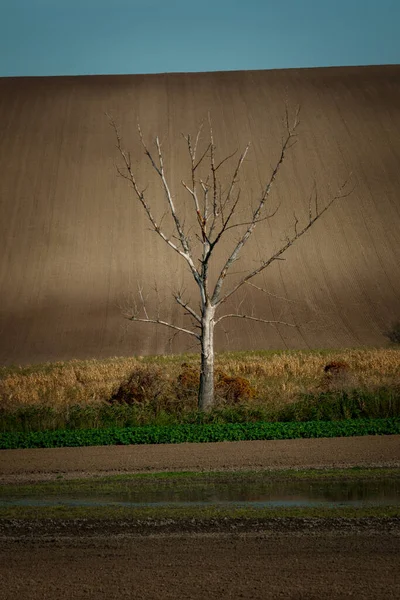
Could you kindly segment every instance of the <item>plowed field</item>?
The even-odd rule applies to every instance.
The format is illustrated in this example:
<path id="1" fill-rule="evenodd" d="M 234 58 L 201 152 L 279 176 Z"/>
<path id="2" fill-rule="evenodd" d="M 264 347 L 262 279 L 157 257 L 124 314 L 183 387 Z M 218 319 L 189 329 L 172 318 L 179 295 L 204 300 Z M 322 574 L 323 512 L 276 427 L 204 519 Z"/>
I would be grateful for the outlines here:
<path id="1" fill-rule="evenodd" d="M 373 599 L 398 598 L 400 593 L 399 571 L 400 531 L 398 520 L 331 521 L 326 523 L 311 519 L 266 525 L 253 533 L 175 534 L 143 535 L 129 531 L 129 527 L 97 526 L 92 531 L 90 523 L 75 532 L 69 523 L 48 524 L 42 528 L 12 523 L 0 532 L 0 600 L 16 600 L 23 597 L 34 600 L 53 599 L 134 599 L 184 598 L 190 600 L 209 598 L 231 598 L 262 599 L 267 598 L 318 599 L 324 596 L 335 599 L 350 597 Z M 0 456 L 1 482 L 31 481 L 54 478 L 61 475 L 66 478 L 139 471 L 327 467 L 366 465 L 396 466 L 400 464 L 400 436 L 205 444 L 1 451 Z"/>
<path id="2" fill-rule="evenodd" d="M 367 436 L 343 438 L 207 443 L 96 447 L 45 449 L 5 450 L 0 451 L 0 482 L 36 480 L 53 478 L 61 475 L 70 478 L 121 473 L 175 471 L 244 470 L 302 468 L 335 468 L 355 466 L 400 466 L 400 435 L 390 436 Z"/>
<path id="3" fill-rule="evenodd" d="M 152 232 L 126 181 L 117 177 L 115 164 L 119 159 L 105 110 L 119 123 L 126 147 L 130 149 L 140 188 L 146 188 L 157 219 L 164 214 L 162 190 L 157 186 L 137 138 L 136 123 L 138 118 L 148 144 L 158 134 L 163 144 L 167 177 L 179 212 L 190 227 L 190 205 L 180 180 L 189 178 L 189 162 L 181 132 L 195 134 L 200 123 L 211 113 L 219 158 L 252 142 L 240 181 L 242 210 L 237 217 L 245 220 L 280 153 L 286 102 L 290 112 L 301 106 L 298 142 L 285 160 L 270 199 L 271 208 L 281 205 L 275 217 L 259 224 L 235 271 L 246 271 L 277 249 L 286 235 L 293 230 L 294 212 L 302 225 L 308 219 L 308 200 L 315 186 L 321 208 L 351 174 L 352 195 L 333 206 L 297 244 L 285 253 L 285 261 L 276 261 L 253 282 L 270 292 L 270 296 L 247 286 L 246 293 L 233 298 L 228 313 L 240 308 L 261 318 L 295 323 L 298 327 L 272 327 L 233 318 L 217 330 L 217 350 L 345 347 L 384 344 L 383 332 L 399 317 L 400 277 L 400 66 L 385 66 L 243 72 L 119 76 L 0 78 L 0 205 L 2 217 L 0 223 L 0 364 L 34 363 L 64 359 L 187 351 L 192 339 L 179 336 L 171 343 L 168 329 L 139 323 L 126 330 L 120 307 L 139 283 L 147 300 L 147 312 L 180 325 L 188 325 L 188 318 L 172 298 L 172 290 L 186 288 L 185 299 L 197 306 L 196 290 L 187 277 L 186 264 Z M 228 237 L 218 256 L 218 264 L 226 254 L 233 240 Z M 229 285 L 234 284 L 236 274 L 229 277 Z"/>
<path id="4" fill-rule="evenodd" d="M 0 543 L 0 600 L 18 600 L 25 597 L 34 600 L 79 600 L 88 598 L 110 600 L 132 599 L 143 600 L 175 599 L 196 600 L 229 598 L 319 600 L 324 597 L 337 600 L 350 597 L 370 599 L 394 599 L 400 596 L 399 565 L 400 539 L 397 533 L 383 533 L 373 529 L 359 532 L 307 532 L 287 535 L 283 534 L 172 536 L 52 540 L 7 541 Z"/>

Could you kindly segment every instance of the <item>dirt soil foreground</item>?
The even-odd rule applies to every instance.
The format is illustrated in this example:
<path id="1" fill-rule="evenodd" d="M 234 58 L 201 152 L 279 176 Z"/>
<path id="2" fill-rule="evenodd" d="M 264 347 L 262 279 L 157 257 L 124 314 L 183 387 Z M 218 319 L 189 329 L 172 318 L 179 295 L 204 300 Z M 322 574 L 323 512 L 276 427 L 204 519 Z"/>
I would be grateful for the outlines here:
<path id="1" fill-rule="evenodd" d="M 174 471 L 205 471 L 310 468 L 336 468 L 356 466 L 400 466 L 400 434 L 389 436 L 367 436 L 339 438 L 203 443 L 98 447 L 11 450 L 0 450 L 0 483 L 44 480 L 58 477 L 73 478 L 124 473 Z"/>
<path id="2" fill-rule="evenodd" d="M 285 523 L 266 524 L 262 530 L 207 533 L 167 532 L 142 536 L 135 528 L 108 529 L 95 533 L 84 527 L 75 533 L 61 522 L 55 527 L 23 526 L 19 535 L 17 522 L 8 523 L 9 534 L 0 529 L 0 600 L 105 599 L 192 600 L 230 598 L 260 599 L 279 598 L 316 600 L 324 597 L 331 598 L 395 599 L 400 597 L 400 523 L 395 520 L 348 520 L 344 523 L 316 519 L 296 520 L 284 519 Z M 0 451 L 0 474 L 2 483 L 51 479 L 61 475 L 66 478 L 146 471 L 261 469 L 361 466 L 398 466 L 400 462 L 400 436 L 371 437 L 153 446 L 108 447 Z"/>
<path id="3" fill-rule="evenodd" d="M 115 599 L 200 600 L 228 598 L 262 599 L 267 598 L 314 599 L 329 598 L 396 599 L 400 597 L 399 560 L 400 538 L 395 535 L 365 532 L 347 535 L 326 532 L 310 534 L 198 535 L 110 538 L 65 539 L 42 541 L 4 541 L 0 546 L 0 600 L 47 600 L 82 599 L 111 600 Z"/>

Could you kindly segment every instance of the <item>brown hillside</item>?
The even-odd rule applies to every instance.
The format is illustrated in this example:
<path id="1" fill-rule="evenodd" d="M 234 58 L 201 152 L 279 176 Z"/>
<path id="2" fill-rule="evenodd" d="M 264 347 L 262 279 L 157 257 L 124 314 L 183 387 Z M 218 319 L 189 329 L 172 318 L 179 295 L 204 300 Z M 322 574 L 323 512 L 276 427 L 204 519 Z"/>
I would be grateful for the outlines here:
<path id="1" fill-rule="evenodd" d="M 150 175 L 134 131 L 137 117 L 148 140 L 157 133 L 163 139 L 168 171 L 178 204 L 188 202 L 179 182 L 187 173 L 188 162 L 180 132 L 194 132 L 210 110 L 221 155 L 252 141 L 252 148 L 241 183 L 243 204 L 254 200 L 279 152 L 285 101 L 292 107 L 301 104 L 299 140 L 282 169 L 270 203 L 282 205 L 275 219 L 262 224 L 235 271 L 252 267 L 260 254 L 271 252 L 290 229 L 294 209 L 300 218 L 307 219 L 308 198 L 315 181 L 321 205 L 352 172 L 353 195 L 337 204 L 285 256 L 286 260 L 274 263 L 255 283 L 292 302 L 284 302 L 248 287 L 242 307 L 268 318 L 297 322 L 299 330 L 227 319 L 217 336 L 218 350 L 355 346 L 385 343 L 382 333 L 400 314 L 400 66 L 159 75 L 26 78 L 0 78 L 0 211 L 0 364 L 37 362 L 67 358 L 178 352 L 187 349 L 191 340 L 179 335 L 171 344 L 169 331 L 150 325 L 133 324 L 126 327 L 118 306 L 137 282 L 143 282 L 150 309 L 154 306 L 153 282 L 157 280 L 163 318 L 185 320 L 169 293 L 186 279 L 185 266 L 149 231 L 142 209 L 135 201 L 126 182 L 116 177 L 114 162 L 119 161 L 112 132 L 104 113 L 109 110 L 121 126 L 126 143 L 139 163 L 139 180 L 144 188 Z M 160 190 L 151 184 L 156 214 L 162 214 Z"/>

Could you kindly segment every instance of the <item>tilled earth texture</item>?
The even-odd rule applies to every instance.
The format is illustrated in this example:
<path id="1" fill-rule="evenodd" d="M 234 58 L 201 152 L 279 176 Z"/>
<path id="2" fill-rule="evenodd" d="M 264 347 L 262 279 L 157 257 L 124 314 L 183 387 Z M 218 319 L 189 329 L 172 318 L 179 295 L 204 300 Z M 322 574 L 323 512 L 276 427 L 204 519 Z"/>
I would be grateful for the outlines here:
<path id="1" fill-rule="evenodd" d="M 206 443 L 123 446 L 44 449 L 4 450 L 0 451 L 0 483 L 52 479 L 58 477 L 72 478 L 99 475 L 153 471 L 201 471 L 242 470 L 298 468 L 336 468 L 350 466 L 400 466 L 400 435 L 389 436 L 368 436 L 337 438 Z"/>
<path id="2" fill-rule="evenodd" d="M 130 152 L 140 189 L 145 189 L 155 217 L 160 222 L 165 212 L 165 200 L 137 137 L 137 119 L 149 146 L 157 134 L 162 142 L 166 172 L 176 207 L 196 246 L 197 216 L 180 180 L 190 182 L 190 162 L 181 133 L 195 135 L 201 122 L 211 113 L 218 160 L 251 142 L 251 148 L 240 175 L 240 200 L 235 223 L 246 223 L 280 155 L 286 104 L 291 117 L 301 106 L 297 143 L 286 157 L 268 201 L 268 214 L 279 208 L 274 218 L 260 222 L 241 255 L 239 267 L 231 270 L 224 289 L 229 290 L 242 275 L 273 254 L 294 228 L 294 213 L 299 220 L 299 230 L 308 222 L 310 197 L 316 188 L 320 209 L 335 195 L 347 179 L 351 195 L 336 202 L 301 240 L 286 252 L 283 261 L 275 261 L 254 283 L 271 293 L 267 295 L 249 286 L 226 303 L 226 312 L 254 314 L 268 320 L 294 323 L 299 327 L 272 327 L 237 318 L 215 330 L 218 351 L 299 348 L 335 348 L 386 344 L 383 334 L 399 316 L 400 262 L 397 255 L 400 244 L 400 133 L 400 65 L 382 66 L 209 73 L 105 76 L 0 78 L 0 122 L 5 124 L 0 137 L 0 290 L 0 364 L 21 364 L 81 358 L 179 353 L 193 346 L 190 336 L 171 337 L 169 329 L 136 322 L 126 331 L 120 307 L 130 303 L 130 295 L 142 285 L 148 313 L 182 326 L 189 326 L 189 319 L 172 298 L 172 290 L 185 288 L 185 302 L 198 306 L 198 289 L 187 274 L 187 264 L 153 232 L 127 181 L 117 176 L 116 165 L 121 163 L 106 111 L 118 122 L 126 149 Z M 239 231 L 233 228 L 221 242 L 215 267 L 209 265 L 212 280 L 231 250 Z M 236 157 L 219 171 L 226 189 Z M 168 236 L 174 230 L 167 217 L 163 222 Z M 208 145 L 205 132 L 200 145 L 203 151 Z"/>
<path id="3" fill-rule="evenodd" d="M 19 600 L 26 597 L 31 600 L 96 599 L 100 600 L 143 599 L 193 599 L 200 600 L 230 598 L 262 599 L 267 598 L 315 599 L 330 598 L 396 599 L 400 597 L 399 555 L 400 549 L 399 528 L 391 532 L 383 532 L 373 528 L 360 531 L 304 531 L 291 533 L 221 534 L 214 535 L 196 534 L 115 537 L 111 536 L 96 537 L 2 540 L 0 550 L 0 600 Z"/>
<path id="4" fill-rule="evenodd" d="M 243 598 L 247 599 L 286 598 L 294 599 L 347 598 L 383 599 L 400 597 L 400 524 L 398 519 L 276 519 L 247 525 L 239 522 L 202 530 L 201 524 L 194 523 L 183 532 L 172 528 L 141 528 L 128 523 L 51 522 L 42 525 L 13 522 L 2 523 L 0 530 L 0 599 L 9 600 L 116 599 L 196 599 Z M 295 467 L 370 466 L 394 466 L 400 464 L 400 436 L 324 439 L 164 446 L 2 451 L 0 455 L 0 470 L 3 482 L 49 479 L 59 476 L 72 477 L 137 471 L 281 468 Z"/>

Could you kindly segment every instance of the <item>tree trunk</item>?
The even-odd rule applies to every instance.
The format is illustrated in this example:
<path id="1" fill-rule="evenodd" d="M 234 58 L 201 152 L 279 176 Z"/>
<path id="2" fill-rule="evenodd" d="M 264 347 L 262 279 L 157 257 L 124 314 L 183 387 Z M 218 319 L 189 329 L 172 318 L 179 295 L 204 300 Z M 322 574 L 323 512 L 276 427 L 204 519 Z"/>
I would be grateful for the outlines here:
<path id="1" fill-rule="evenodd" d="M 211 410 L 214 404 L 214 325 L 215 327 L 214 318 L 215 309 L 207 305 L 203 311 L 201 328 L 201 363 L 200 382 L 198 398 L 198 408 L 202 411 L 207 411 Z"/>

